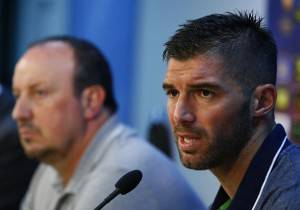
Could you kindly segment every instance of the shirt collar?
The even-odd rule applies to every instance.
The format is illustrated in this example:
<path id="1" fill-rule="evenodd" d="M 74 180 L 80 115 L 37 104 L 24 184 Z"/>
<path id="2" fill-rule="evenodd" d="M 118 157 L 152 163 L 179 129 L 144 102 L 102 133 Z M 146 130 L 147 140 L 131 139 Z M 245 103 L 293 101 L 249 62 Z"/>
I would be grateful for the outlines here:
<path id="1" fill-rule="evenodd" d="M 272 131 L 267 137 L 259 149 L 251 162 L 249 167 L 239 187 L 235 196 L 232 201 L 230 206 L 228 210 L 238 209 L 242 209 L 246 210 L 251 209 L 254 204 L 263 183 L 266 175 L 274 157 L 283 142 L 286 135 L 284 128 L 278 123 Z M 224 203 L 229 199 L 229 197 L 221 186 L 211 207 L 212 210 L 216 210 Z M 290 143 L 287 141 L 284 146 L 283 149 L 287 147 Z"/>

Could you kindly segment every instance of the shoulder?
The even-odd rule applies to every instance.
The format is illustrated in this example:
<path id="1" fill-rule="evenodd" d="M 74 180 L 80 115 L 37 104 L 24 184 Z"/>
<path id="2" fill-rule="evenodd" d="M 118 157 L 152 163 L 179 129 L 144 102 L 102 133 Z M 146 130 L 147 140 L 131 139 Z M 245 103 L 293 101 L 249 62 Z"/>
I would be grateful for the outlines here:
<path id="1" fill-rule="evenodd" d="M 295 184 L 300 182 L 300 150 L 299 146 L 292 144 L 282 151 L 278 158 L 277 164 L 276 165 L 272 173 L 272 175 L 282 183 L 289 184 Z"/>
<path id="2" fill-rule="evenodd" d="M 299 160 L 300 154 L 300 149 L 299 145 L 293 144 L 289 145 L 285 150 L 283 150 L 279 157 L 280 159 L 284 160 L 284 158 L 287 158 L 289 162 L 290 161 L 293 164 L 299 165 L 300 163 L 300 158 Z"/>
<path id="3" fill-rule="evenodd" d="M 129 209 L 150 210 L 148 209 L 164 210 L 168 209 L 177 210 L 187 209 L 192 210 L 200 210 L 204 208 L 200 200 L 188 186 L 179 179 L 177 183 L 166 174 L 166 177 L 160 170 L 160 168 L 152 169 L 157 171 L 157 173 L 151 173 L 142 169 L 143 175 L 142 180 L 134 190 L 125 195 L 120 195 L 104 208 L 108 210 Z M 105 172 L 99 173 L 97 178 L 94 173 L 93 178 L 88 178 L 90 181 L 83 186 L 78 195 L 77 208 L 75 209 L 92 209 L 114 190 L 115 184 L 123 174 L 129 171 L 121 166 L 118 168 L 106 168 Z"/>
<path id="4" fill-rule="evenodd" d="M 146 163 L 149 165 L 154 164 L 169 164 L 170 160 L 153 146 L 145 139 L 139 136 L 136 131 L 120 123 L 115 130 L 116 136 L 115 134 L 114 139 L 111 139 L 112 142 L 109 148 L 105 157 L 111 158 L 114 157 L 115 161 L 119 164 L 120 162 L 124 164 L 129 163 L 131 166 L 138 163 L 138 165 Z M 130 162 L 127 161 L 130 160 Z"/>
<path id="5" fill-rule="evenodd" d="M 96 170 L 94 170 L 95 175 L 98 174 L 107 174 L 107 173 L 120 175 L 121 174 L 131 170 L 137 169 L 141 170 L 144 175 L 143 179 L 149 177 L 148 181 L 151 180 L 155 181 L 157 183 L 159 180 L 157 175 L 164 175 L 164 178 L 167 178 L 171 181 L 175 179 L 181 180 L 183 179 L 180 174 L 178 170 L 176 165 L 172 161 L 159 151 L 155 148 L 146 140 L 137 135 L 135 131 L 128 127 L 121 124 L 120 123 L 114 131 L 116 135 L 111 139 L 110 138 L 111 143 L 107 148 L 101 160 L 101 164 L 98 164 Z"/>
<path id="6" fill-rule="evenodd" d="M 278 209 L 295 209 L 299 208 L 300 204 L 300 148 L 295 145 L 290 145 L 281 153 L 275 166 L 267 182 L 261 198 L 260 203 L 265 209 L 271 209 L 275 207 Z"/>
<path id="7" fill-rule="evenodd" d="M 120 177 L 130 170 L 138 169 L 142 171 L 143 175 L 142 179 L 139 185 L 131 192 L 114 200 L 110 205 L 105 208 L 110 209 L 141 209 L 155 209 L 159 210 L 170 209 L 176 210 L 183 209 L 203 209 L 197 196 L 178 170 L 176 165 L 164 155 L 152 146 L 144 139 L 139 137 L 134 130 L 122 125 L 118 125 L 118 127 L 115 131 L 114 139 L 110 139 L 112 142 L 105 152 L 105 154 L 101 162 L 88 178 L 88 183 L 82 188 L 87 193 L 81 193 L 84 198 L 84 203 L 92 203 L 99 199 L 102 200 L 106 196 L 114 189 L 114 185 Z M 172 200 L 173 205 L 170 207 L 170 200 Z M 92 196 L 97 194 L 97 198 Z"/>

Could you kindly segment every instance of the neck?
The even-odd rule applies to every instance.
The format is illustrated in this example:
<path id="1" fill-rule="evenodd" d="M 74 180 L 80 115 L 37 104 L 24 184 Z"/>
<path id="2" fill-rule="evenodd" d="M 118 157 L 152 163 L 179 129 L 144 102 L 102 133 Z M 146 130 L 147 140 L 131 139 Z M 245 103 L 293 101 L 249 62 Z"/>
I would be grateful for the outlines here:
<path id="1" fill-rule="evenodd" d="M 71 147 L 69 149 L 67 154 L 62 158 L 58 161 L 49 164 L 51 165 L 56 169 L 62 178 L 63 185 L 66 186 L 72 177 L 75 173 L 76 169 L 79 165 L 80 161 L 86 150 L 89 145 L 97 132 L 109 118 L 111 114 L 108 110 L 104 110 L 96 119 L 93 119 L 87 123 L 87 125 L 84 130 L 83 134 L 75 140 Z"/>
<path id="2" fill-rule="evenodd" d="M 229 163 L 224 164 L 215 168 L 211 169 L 212 173 L 217 177 L 226 193 L 228 194 L 230 198 L 233 198 L 236 193 L 241 182 L 250 164 L 256 153 L 262 144 L 264 140 L 271 131 L 275 123 L 270 126 L 260 126 L 256 128 L 254 133 L 250 139 L 241 151 L 237 159 Z"/>

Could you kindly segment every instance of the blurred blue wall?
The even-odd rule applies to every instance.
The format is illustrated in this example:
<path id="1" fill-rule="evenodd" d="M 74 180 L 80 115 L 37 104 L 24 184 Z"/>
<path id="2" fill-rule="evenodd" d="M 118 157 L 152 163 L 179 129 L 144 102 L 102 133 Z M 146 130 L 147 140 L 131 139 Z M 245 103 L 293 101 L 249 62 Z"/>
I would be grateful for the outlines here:
<path id="1" fill-rule="evenodd" d="M 116 97 L 119 104 L 119 116 L 126 124 L 132 124 L 132 103 L 134 98 L 132 95 L 132 85 L 135 81 L 133 63 L 134 59 L 133 57 L 136 34 L 135 31 L 136 27 L 136 18 L 137 0 L 91 0 L 87 1 L 79 0 L 74 0 L 70 6 L 70 34 L 90 40 L 99 47 L 108 59 L 112 68 Z"/>

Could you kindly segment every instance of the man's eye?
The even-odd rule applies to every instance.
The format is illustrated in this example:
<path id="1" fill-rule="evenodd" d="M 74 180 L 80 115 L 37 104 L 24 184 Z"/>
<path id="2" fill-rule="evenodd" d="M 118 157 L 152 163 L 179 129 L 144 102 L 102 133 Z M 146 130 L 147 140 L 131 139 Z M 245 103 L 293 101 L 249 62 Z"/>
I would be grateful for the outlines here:
<path id="1" fill-rule="evenodd" d="M 171 98 L 173 98 L 177 96 L 178 95 L 178 91 L 177 90 L 171 89 L 172 90 L 167 90 L 166 93 L 167 96 Z"/>
<path id="2" fill-rule="evenodd" d="M 35 93 L 37 96 L 41 97 L 46 95 L 48 93 L 44 90 L 36 90 Z"/>
<path id="3" fill-rule="evenodd" d="M 208 98 L 214 97 L 212 96 L 214 95 L 212 91 L 206 89 L 202 89 L 201 91 L 200 89 L 200 93 L 201 97 Z"/>

